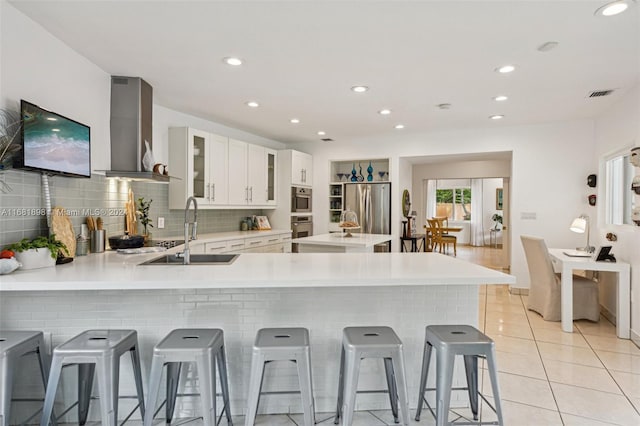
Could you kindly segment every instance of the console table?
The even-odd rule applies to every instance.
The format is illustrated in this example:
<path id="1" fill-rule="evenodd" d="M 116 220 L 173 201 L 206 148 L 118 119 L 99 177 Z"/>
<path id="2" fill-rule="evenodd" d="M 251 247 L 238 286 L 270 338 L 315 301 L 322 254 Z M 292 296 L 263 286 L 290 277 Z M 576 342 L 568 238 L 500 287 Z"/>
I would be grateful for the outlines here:
<path id="1" fill-rule="evenodd" d="M 631 297 L 630 263 L 622 262 L 595 261 L 592 257 L 574 257 L 563 254 L 566 249 L 550 248 L 549 252 L 554 268 L 562 273 L 561 284 L 561 318 L 563 332 L 573 332 L 573 270 L 609 271 L 617 273 L 616 307 L 616 319 L 617 337 L 626 339 L 630 339 L 630 313 Z"/>

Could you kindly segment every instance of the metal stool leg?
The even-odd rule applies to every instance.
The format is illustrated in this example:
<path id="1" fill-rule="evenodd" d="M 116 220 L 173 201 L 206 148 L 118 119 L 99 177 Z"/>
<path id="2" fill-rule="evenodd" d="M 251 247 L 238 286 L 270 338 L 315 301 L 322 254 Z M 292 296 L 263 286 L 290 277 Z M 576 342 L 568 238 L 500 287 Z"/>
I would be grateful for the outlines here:
<path id="1" fill-rule="evenodd" d="M 262 381 L 264 373 L 265 359 L 264 355 L 260 353 L 254 353 L 252 357 L 251 371 L 250 376 L 249 393 L 247 401 L 247 411 L 245 419 L 245 426 L 253 426 L 255 422 L 260 394 L 262 385 Z"/>
<path id="2" fill-rule="evenodd" d="M 395 423 L 399 423 L 398 414 L 398 409 L 397 392 L 395 380 L 392 360 L 389 358 L 384 358 L 384 364 L 385 370 L 388 389 L 390 404 Z"/>
<path id="3" fill-rule="evenodd" d="M 87 419 L 90 401 L 94 378 L 95 364 L 91 363 L 78 364 L 78 421 L 81 426 L 85 424 Z"/>
<path id="4" fill-rule="evenodd" d="M 119 359 L 110 358 L 101 358 L 96 361 L 96 367 L 98 378 L 98 383 L 100 400 L 102 424 L 110 426 L 117 426 L 119 370 Z"/>
<path id="5" fill-rule="evenodd" d="M 495 348 L 492 346 L 490 353 L 486 355 L 487 364 L 491 380 L 491 383 L 495 406 L 497 416 L 499 425 L 504 425 L 501 406 L 501 402 L 497 372 Z"/>
<path id="6" fill-rule="evenodd" d="M 229 392 L 228 377 L 227 372 L 226 359 L 225 346 L 223 345 L 218 353 L 216 357 L 218 362 L 218 366 L 222 391 L 224 406 L 226 413 L 227 421 L 228 425 L 232 426 L 232 418 L 230 409 Z"/>
<path id="7" fill-rule="evenodd" d="M 342 411 L 342 426 L 351 426 L 353 422 L 353 418 L 355 406 L 356 395 L 359 377 L 360 361 L 360 357 L 358 353 L 354 351 L 346 351 L 345 358 L 345 384 L 344 399 Z"/>
<path id="8" fill-rule="evenodd" d="M 178 362 L 170 362 L 166 364 L 166 422 L 170 423 L 173 417 L 174 413 L 177 396 L 182 363 Z M 197 375 L 200 375 L 199 370 Z"/>
<path id="9" fill-rule="evenodd" d="M 402 415 L 402 424 L 408 426 L 409 424 L 409 410 L 407 386 L 403 352 L 401 347 L 397 354 L 392 357 L 394 372 L 395 370 L 396 386 L 398 394 L 397 398 L 399 402 L 401 415 Z"/>
<path id="10" fill-rule="evenodd" d="M 344 394 L 344 373 L 345 353 L 344 348 L 341 344 L 341 353 L 339 373 L 338 388 L 338 395 L 337 402 L 336 415 L 334 420 L 334 424 L 338 425 L 341 414 Z"/>
<path id="11" fill-rule="evenodd" d="M 423 356 L 421 374 L 421 378 L 419 390 L 418 403 L 415 419 L 417 421 L 421 420 L 420 419 L 424 401 L 427 383 L 430 360 L 432 350 L 432 346 L 426 341 L 423 352 Z"/>
<path id="12" fill-rule="evenodd" d="M 150 372 L 146 407 L 147 407 L 144 418 L 144 426 L 151 426 L 152 424 L 160 386 L 164 361 L 162 357 L 154 355 L 152 362 L 151 372 Z"/>
<path id="13" fill-rule="evenodd" d="M 135 379 L 137 394 L 138 401 L 141 418 L 144 419 L 145 411 L 145 405 L 142 378 L 138 346 L 134 344 L 134 347 L 130 350 L 132 362 L 134 378 Z"/>
<path id="14" fill-rule="evenodd" d="M 0 373 L 2 378 L 1 382 L 2 382 L 0 389 L 0 418 L 1 416 L 3 426 L 9 426 L 12 394 L 12 387 L 14 370 L 13 359 L 9 360 L 3 358 L 0 362 Z"/>
<path id="15" fill-rule="evenodd" d="M 310 358 L 309 352 L 304 353 L 298 353 L 296 357 L 296 362 L 298 373 L 300 389 L 302 400 L 304 420 L 305 426 L 313 426 L 315 423 L 315 412 L 312 388 L 312 378 Z"/>
<path id="16" fill-rule="evenodd" d="M 44 388 L 46 393 L 46 390 L 48 379 L 50 371 L 49 372 L 51 362 L 50 358 L 47 353 L 43 350 L 43 346 L 39 346 L 36 352 L 37 356 Z M 57 426 L 57 423 L 55 414 L 55 410 L 52 409 L 52 415 L 50 421 L 53 426 Z"/>
<path id="17" fill-rule="evenodd" d="M 478 420 L 478 369 L 477 356 L 469 355 L 465 355 L 464 358 L 465 371 L 467 380 L 468 393 L 470 401 L 471 410 L 473 414 L 474 420 Z"/>
<path id="18" fill-rule="evenodd" d="M 58 357 L 54 356 L 52 360 L 49 379 L 48 378 L 47 388 L 45 394 L 45 398 L 40 424 L 42 426 L 47 426 L 52 415 L 54 402 L 62 367 L 62 360 Z"/>
<path id="19" fill-rule="evenodd" d="M 196 361 L 200 383 L 201 402 L 203 407 L 203 422 L 205 426 L 215 426 L 217 418 L 216 411 L 216 375 L 215 362 L 213 358 L 207 355 L 198 356 Z"/>
<path id="20" fill-rule="evenodd" d="M 448 417 L 450 402 L 452 381 L 454 362 L 454 357 L 438 352 L 436 358 L 437 372 L 436 381 L 436 398 L 437 402 L 436 415 L 436 426 L 448 426 Z"/>

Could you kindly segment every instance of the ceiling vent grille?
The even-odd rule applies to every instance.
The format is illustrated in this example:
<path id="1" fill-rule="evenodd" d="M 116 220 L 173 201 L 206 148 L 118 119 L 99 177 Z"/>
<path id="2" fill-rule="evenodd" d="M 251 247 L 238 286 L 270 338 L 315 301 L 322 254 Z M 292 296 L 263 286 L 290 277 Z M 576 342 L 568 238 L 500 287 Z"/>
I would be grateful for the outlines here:
<path id="1" fill-rule="evenodd" d="M 329 138 L 322 138 L 321 140 L 325 142 L 329 142 L 334 141 L 333 139 Z"/>
<path id="2" fill-rule="evenodd" d="M 601 97 L 610 95 L 615 90 L 611 89 L 607 89 L 609 90 L 600 90 L 591 92 L 588 96 L 590 98 Z"/>

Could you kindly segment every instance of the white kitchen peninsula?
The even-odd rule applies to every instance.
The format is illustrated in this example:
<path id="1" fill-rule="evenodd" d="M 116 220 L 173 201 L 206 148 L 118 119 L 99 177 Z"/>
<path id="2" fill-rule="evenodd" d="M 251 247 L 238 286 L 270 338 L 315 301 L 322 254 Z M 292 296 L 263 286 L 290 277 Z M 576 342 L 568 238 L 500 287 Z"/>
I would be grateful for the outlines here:
<path id="1" fill-rule="evenodd" d="M 373 252 L 375 245 L 391 241 L 392 236 L 384 234 L 373 234 L 355 233 L 351 234 L 343 233 L 331 233 L 293 239 L 291 243 L 298 243 L 298 253 L 362 253 Z"/>
<path id="2" fill-rule="evenodd" d="M 425 326 L 431 324 L 478 324 L 479 284 L 514 284 L 515 277 L 437 253 L 400 253 L 242 254 L 230 265 L 137 266 L 141 262 L 156 257 L 158 253 L 126 256 L 111 252 L 76 258 L 72 263 L 44 269 L 16 272 L 0 277 L 0 323 L 4 329 L 42 330 L 51 334 L 53 344 L 57 345 L 83 330 L 95 328 L 129 328 L 138 330 L 142 354 L 143 376 L 148 373 L 153 346 L 172 329 L 183 327 L 213 327 L 224 329 L 228 359 L 232 413 L 244 413 L 249 375 L 252 345 L 257 330 L 263 327 L 299 326 L 309 328 L 315 399 L 318 412 L 330 412 L 335 408 L 342 329 L 347 326 L 382 325 L 393 327 L 404 343 L 410 396 L 417 394 Z M 265 371 L 265 385 L 270 390 L 298 389 L 295 365 L 286 363 Z M 261 412 L 301 412 L 299 395 L 265 395 L 261 400 Z M 378 363 L 363 363 L 360 379 L 361 389 L 380 389 L 386 386 Z M 381 394 L 358 395 L 358 409 L 388 408 L 388 396 Z M 192 398 L 178 398 L 175 417 L 187 417 L 198 413 L 200 404 Z M 135 387 L 130 378 L 130 360 L 123 356 L 121 395 L 131 395 Z M 66 405 L 75 401 L 75 382 L 68 380 L 63 385 Z M 120 413 L 126 414 L 135 402 L 122 398 Z M 198 392 L 189 380 L 179 392 Z M 22 403 L 24 411 L 35 407 Z"/>

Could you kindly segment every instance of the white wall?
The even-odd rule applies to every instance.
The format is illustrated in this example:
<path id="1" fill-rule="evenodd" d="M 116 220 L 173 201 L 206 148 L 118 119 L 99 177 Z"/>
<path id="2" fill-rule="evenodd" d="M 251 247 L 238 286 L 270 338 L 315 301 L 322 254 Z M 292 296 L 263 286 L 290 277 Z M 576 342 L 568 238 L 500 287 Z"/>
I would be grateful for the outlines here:
<path id="1" fill-rule="evenodd" d="M 406 172 L 407 164 L 399 162 L 401 157 L 432 155 L 465 154 L 477 152 L 513 152 L 511 179 L 511 203 L 512 272 L 517 278 L 517 287 L 528 287 L 529 282 L 528 271 L 519 238 L 520 234 L 538 235 L 544 237 L 550 247 L 573 247 L 584 243 L 580 235 L 570 232 L 568 228 L 572 219 L 587 210 L 586 200 L 583 196 L 587 175 L 595 172 L 593 163 L 594 133 L 592 120 L 580 120 L 571 122 L 512 127 L 498 127 L 437 132 L 417 135 L 397 132 L 392 135 L 382 135 L 378 137 L 351 141 L 346 140 L 325 144 L 303 144 L 298 149 L 314 154 L 314 227 L 316 233 L 326 232 L 328 223 L 328 185 L 321 182 L 329 182 L 327 163 L 331 160 L 358 158 L 390 158 L 390 177 L 397 206 L 393 211 L 392 234 L 400 236 L 399 193 L 403 188 L 412 188 L 411 175 Z M 536 212 L 537 220 L 524 220 L 520 218 L 523 212 Z"/>
<path id="2" fill-rule="evenodd" d="M 632 305 L 631 310 L 632 334 L 636 342 L 640 345 L 640 272 L 640 227 L 629 225 L 605 225 L 604 220 L 604 203 L 599 201 L 605 199 L 604 188 L 604 176 L 602 164 L 602 158 L 611 153 L 633 146 L 640 146 L 640 87 L 636 86 L 608 112 L 597 119 L 595 123 L 595 136 L 596 144 L 593 161 L 594 169 L 600 164 L 598 176 L 598 196 L 597 219 L 592 229 L 591 243 L 595 246 L 604 245 L 613 245 L 612 251 L 618 259 L 630 263 L 632 271 Z M 615 305 L 615 287 L 609 284 L 601 296 L 601 302 L 605 302 L 610 311 Z M 604 237 L 607 232 L 614 232 L 619 239 L 615 242 L 607 241 Z M 636 202 L 640 204 L 640 196 L 636 196 Z"/>
<path id="3" fill-rule="evenodd" d="M 0 105 L 18 111 L 21 98 L 90 126 L 92 143 L 91 148 L 92 170 L 106 169 L 110 166 L 109 131 L 110 109 L 110 75 L 54 37 L 40 26 L 6 2 L 2 1 L 0 44 L 1 53 L 0 70 Z"/>

